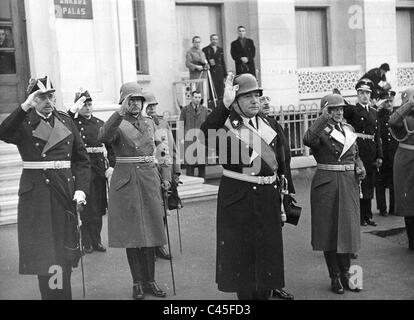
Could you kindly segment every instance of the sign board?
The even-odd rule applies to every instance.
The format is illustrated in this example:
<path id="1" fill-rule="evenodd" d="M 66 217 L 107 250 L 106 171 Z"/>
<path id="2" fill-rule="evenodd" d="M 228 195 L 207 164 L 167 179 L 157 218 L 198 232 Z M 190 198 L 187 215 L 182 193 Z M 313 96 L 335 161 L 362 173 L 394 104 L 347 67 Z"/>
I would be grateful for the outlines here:
<path id="1" fill-rule="evenodd" d="M 54 0 L 55 14 L 56 18 L 73 19 L 93 19 L 92 0 Z"/>

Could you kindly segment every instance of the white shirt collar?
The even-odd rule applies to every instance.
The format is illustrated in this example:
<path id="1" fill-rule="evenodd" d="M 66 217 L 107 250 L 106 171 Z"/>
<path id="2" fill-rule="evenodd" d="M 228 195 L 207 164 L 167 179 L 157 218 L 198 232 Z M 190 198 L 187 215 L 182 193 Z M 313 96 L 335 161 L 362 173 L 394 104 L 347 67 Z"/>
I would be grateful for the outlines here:
<path id="1" fill-rule="evenodd" d="M 49 119 L 52 115 L 52 113 L 51 113 L 47 116 L 46 116 L 42 114 L 36 110 L 36 112 L 41 118 L 45 119 Z"/>

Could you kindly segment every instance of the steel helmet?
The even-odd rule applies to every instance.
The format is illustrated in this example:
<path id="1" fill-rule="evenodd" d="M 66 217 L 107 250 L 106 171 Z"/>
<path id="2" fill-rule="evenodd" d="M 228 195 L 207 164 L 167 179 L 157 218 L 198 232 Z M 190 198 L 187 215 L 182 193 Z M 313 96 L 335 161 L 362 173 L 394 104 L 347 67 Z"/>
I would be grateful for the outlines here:
<path id="1" fill-rule="evenodd" d="M 120 89 L 120 97 L 119 104 L 123 104 L 122 103 L 127 96 L 131 94 L 131 96 L 136 97 L 140 97 L 144 102 L 145 100 L 145 98 L 142 92 L 142 90 L 138 83 L 136 82 L 127 82 L 122 85 Z"/>
<path id="2" fill-rule="evenodd" d="M 250 92 L 257 91 L 261 94 L 259 95 L 262 96 L 262 88 L 259 87 L 257 80 L 253 75 L 249 73 L 245 73 L 237 76 L 234 78 L 233 85 L 238 87 L 236 91 L 236 98 L 242 95 Z"/>
<path id="3" fill-rule="evenodd" d="M 346 104 L 342 96 L 338 94 L 328 94 L 321 99 L 321 110 L 323 110 L 325 108 L 346 107 Z"/>
<path id="4" fill-rule="evenodd" d="M 401 93 L 401 101 L 402 99 L 401 105 L 403 105 L 409 101 L 409 100 L 413 98 L 410 97 L 414 96 L 414 86 L 408 88 Z"/>
<path id="5" fill-rule="evenodd" d="M 144 92 L 143 95 L 145 99 L 145 101 L 148 105 L 157 104 L 158 104 L 158 103 L 153 93 L 151 92 Z"/>

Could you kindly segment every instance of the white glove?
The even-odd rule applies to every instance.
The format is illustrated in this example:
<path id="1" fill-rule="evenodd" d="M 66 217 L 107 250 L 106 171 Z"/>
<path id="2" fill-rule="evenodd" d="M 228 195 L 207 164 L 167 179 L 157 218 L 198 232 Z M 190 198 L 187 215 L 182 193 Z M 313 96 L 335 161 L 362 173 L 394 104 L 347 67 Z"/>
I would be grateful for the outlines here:
<path id="1" fill-rule="evenodd" d="M 30 94 L 25 101 L 21 106 L 24 111 L 26 112 L 30 109 L 35 107 L 39 102 L 39 95 L 43 94 L 42 93 L 40 89 Z"/>
<path id="2" fill-rule="evenodd" d="M 233 87 L 234 74 L 230 72 L 229 72 L 227 77 L 225 81 L 225 86 L 223 98 L 223 102 L 226 108 L 229 109 L 229 108 L 235 99 L 236 93 L 238 89 L 238 85 L 234 86 Z"/>
<path id="3" fill-rule="evenodd" d="M 68 110 L 74 114 L 75 114 L 74 118 L 77 118 L 78 116 L 78 112 L 83 106 L 86 99 L 86 98 L 87 97 L 83 96 L 77 100 L 75 104 L 69 107 Z"/>
<path id="4" fill-rule="evenodd" d="M 105 174 L 106 179 L 109 181 L 111 180 L 111 177 L 114 169 L 112 167 L 108 167 L 110 168 L 106 169 Z"/>
<path id="5" fill-rule="evenodd" d="M 73 200 L 77 202 L 77 204 L 86 204 L 86 196 L 84 192 L 80 190 L 76 190 L 74 194 L 74 196 Z"/>

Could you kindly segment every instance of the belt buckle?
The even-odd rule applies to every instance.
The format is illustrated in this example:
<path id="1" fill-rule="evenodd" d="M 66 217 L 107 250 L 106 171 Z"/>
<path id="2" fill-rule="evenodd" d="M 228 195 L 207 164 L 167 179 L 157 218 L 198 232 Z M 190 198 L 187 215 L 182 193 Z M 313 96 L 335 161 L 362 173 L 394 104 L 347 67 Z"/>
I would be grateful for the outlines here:
<path id="1" fill-rule="evenodd" d="M 60 161 L 54 161 L 54 169 L 61 169 L 63 167 L 63 163 Z"/>
<path id="2" fill-rule="evenodd" d="M 272 177 L 268 176 L 264 176 L 266 177 L 263 177 L 264 184 L 270 184 L 270 178 Z"/>
<path id="3" fill-rule="evenodd" d="M 350 165 L 345 165 L 345 170 L 351 170 L 352 166 Z"/>
<path id="4" fill-rule="evenodd" d="M 150 163 L 150 157 L 149 156 L 145 156 L 144 159 L 144 161 L 148 163 L 149 161 Z"/>

